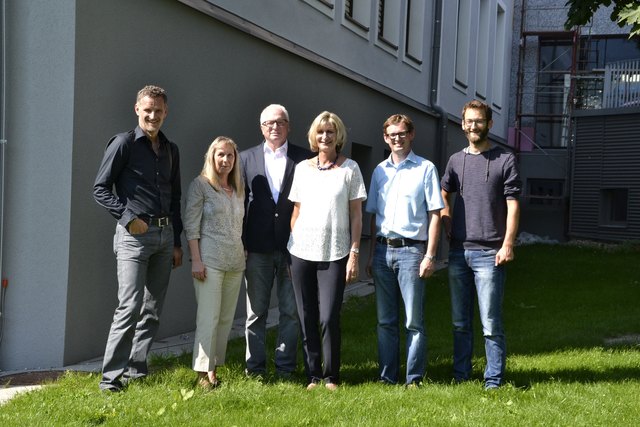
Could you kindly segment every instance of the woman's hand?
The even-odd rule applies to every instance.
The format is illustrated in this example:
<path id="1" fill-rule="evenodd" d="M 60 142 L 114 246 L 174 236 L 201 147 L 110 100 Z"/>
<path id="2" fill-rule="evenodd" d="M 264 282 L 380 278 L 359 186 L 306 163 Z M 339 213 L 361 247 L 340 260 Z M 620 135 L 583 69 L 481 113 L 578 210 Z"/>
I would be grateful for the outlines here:
<path id="1" fill-rule="evenodd" d="M 205 267 L 203 262 L 201 261 L 192 261 L 192 277 L 197 280 L 202 281 L 207 277 L 206 267 Z"/>
<path id="2" fill-rule="evenodd" d="M 359 276 L 359 258 L 358 254 L 354 252 L 350 252 L 349 258 L 347 263 L 346 272 L 346 281 L 348 284 L 353 283 L 357 281 Z"/>

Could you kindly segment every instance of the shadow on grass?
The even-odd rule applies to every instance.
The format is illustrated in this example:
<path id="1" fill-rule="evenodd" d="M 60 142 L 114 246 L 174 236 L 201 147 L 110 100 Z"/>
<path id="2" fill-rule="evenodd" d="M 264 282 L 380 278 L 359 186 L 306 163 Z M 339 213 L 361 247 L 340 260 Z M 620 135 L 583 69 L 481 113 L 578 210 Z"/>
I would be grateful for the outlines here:
<path id="1" fill-rule="evenodd" d="M 544 355 L 554 351 L 575 350 L 588 350 L 602 346 L 607 338 L 638 334 L 638 320 L 640 316 L 640 270 L 637 266 L 637 249 L 610 251 L 594 248 L 581 248 L 559 245 L 553 246 L 536 245 L 527 247 L 518 247 L 516 261 L 508 265 L 508 275 L 504 306 L 509 358 Z M 378 375 L 375 295 L 347 299 L 342 312 L 342 364 L 341 375 L 344 383 L 353 385 L 376 382 Z M 451 369 L 452 339 L 450 317 L 450 300 L 446 270 L 441 270 L 428 280 L 425 313 L 428 342 L 427 383 L 451 384 Z M 618 382 L 640 378 L 640 367 L 631 367 L 624 365 L 607 367 L 586 365 L 573 368 L 555 367 L 531 369 L 510 364 L 508 360 L 506 381 L 518 387 L 526 388 L 541 382 L 583 383 L 604 382 Z M 243 376 L 245 347 L 243 338 L 230 341 L 227 356 L 227 369 L 234 375 Z M 476 316 L 475 349 L 473 380 L 481 382 L 484 365 L 484 345 L 478 320 Z M 156 362 L 157 369 L 165 370 L 180 366 L 190 368 L 192 356 L 188 353 L 179 357 Z M 295 380 L 305 383 L 301 347 Z M 400 325 L 401 370 L 405 368 L 404 328 Z M 268 348 L 275 348 L 275 330 L 270 330 L 268 336 Z M 271 353 L 267 368 L 269 372 L 273 372 L 273 352 L 267 352 Z M 266 383 L 274 383 L 279 380 L 267 374 Z"/>
<path id="2" fill-rule="evenodd" d="M 588 384 L 601 382 L 604 383 L 622 383 L 632 379 L 640 379 L 640 367 L 615 367 L 603 370 L 584 368 L 565 369 L 550 371 L 535 369 L 512 371 L 507 370 L 507 381 L 516 387 L 527 389 L 535 384 L 544 383 L 575 383 Z"/>
<path id="3" fill-rule="evenodd" d="M 594 367 L 582 367 L 560 369 L 556 368 L 543 369 L 516 367 L 511 368 L 507 365 L 506 382 L 516 388 L 523 389 L 530 389 L 534 384 L 547 383 L 572 383 L 591 384 L 600 382 L 605 383 L 622 383 L 632 379 L 640 379 L 640 366 L 615 366 L 604 368 L 594 363 Z M 341 370 L 342 382 L 346 385 L 357 385 L 371 383 L 377 383 L 378 379 L 377 353 L 373 352 L 366 358 L 362 358 L 356 363 L 349 359 L 343 365 Z M 429 384 L 440 385 L 452 385 L 452 362 L 442 356 L 429 362 L 425 382 Z M 150 366 L 153 373 L 160 373 L 183 369 L 190 370 L 191 362 L 191 353 L 185 353 L 178 356 L 170 356 L 154 357 L 150 362 Z M 236 358 L 229 361 L 223 369 L 237 378 L 243 378 L 244 360 Z M 483 380 L 484 356 L 474 357 L 474 369 L 470 381 L 481 384 Z M 298 371 L 286 382 L 297 383 L 303 386 L 307 383 L 303 369 L 299 367 Z M 284 380 L 272 374 L 268 374 L 259 380 L 264 385 L 278 385 Z M 626 347 L 620 349 L 636 351 L 638 347 Z M 243 343 L 239 340 L 233 344 L 241 348 Z M 404 363 L 400 375 L 401 381 L 404 375 Z"/>

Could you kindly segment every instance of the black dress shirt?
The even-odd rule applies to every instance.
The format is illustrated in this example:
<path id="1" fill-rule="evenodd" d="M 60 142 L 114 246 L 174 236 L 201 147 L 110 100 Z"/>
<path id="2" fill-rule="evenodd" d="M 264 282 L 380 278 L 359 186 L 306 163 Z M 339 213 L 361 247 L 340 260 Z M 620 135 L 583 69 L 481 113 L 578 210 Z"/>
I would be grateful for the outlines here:
<path id="1" fill-rule="evenodd" d="M 94 184 L 94 199 L 125 227 L 133 220 L 139 217 L 160 217 L 171 216 L 174 234 L 174 246 L 181 246 L 180 234 L 183 228 L 180 210 L 181 189 L 178 146 L 167 139 L 162 132 L 159 132 L 160 149 L 158 155 L 154 152 L 150 141 L 139 126 L 134 130 L 114 136 L 108 144 Z M 115 183 L 115 193 L 112 189 Z"/>

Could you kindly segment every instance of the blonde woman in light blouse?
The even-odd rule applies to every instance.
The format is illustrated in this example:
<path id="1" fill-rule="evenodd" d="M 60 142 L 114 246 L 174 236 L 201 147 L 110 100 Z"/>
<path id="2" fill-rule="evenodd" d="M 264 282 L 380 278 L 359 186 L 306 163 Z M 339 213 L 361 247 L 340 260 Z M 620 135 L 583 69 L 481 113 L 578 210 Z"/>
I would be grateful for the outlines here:
<path id="1" fill-rule="evenodd" d="M 288 246 L 291 257 L 291 274 L 301 326 L 306 372 L 308 381 L 307 390 L 313 390 L 323 381 L 328 390 L 336 390 L 340 380 L 340 350 L 341 344 L 340 313 L 345 285 L 358 279 L 358 260 L 362 223 L 362 202 L 367 198 L 362 174 L 357 163 L 340 153 L 346 141 L 346 129 L 341 119 L 334 113 L 325 111 L 316 117 L 309 129 L 308 138 L 311 150 L 318 156 L 297 164 L 289 199 L 295 203 L 291 221 L 292 230 Z"/>
<path id="2" fill-rule="evenodd" d="M 220 135 L 212 142 L 206 154 L 201 174 L 193 180 L 189 188 L 185 213 L 185 229 L 192 261 L 192 273 L 197 304 L 196 328 L 193 353 L 193 368 L 198 374 L 198 384 L 204 388 L 216 388 L 219 384 L 216 367 L 224 364 L 228 339 L 234 316 L 245 267 L 245 260 L 242 239 L 242 223 L 244 212 L 244 185 L 242 181 L 237 147 L 234 140 Z"/>

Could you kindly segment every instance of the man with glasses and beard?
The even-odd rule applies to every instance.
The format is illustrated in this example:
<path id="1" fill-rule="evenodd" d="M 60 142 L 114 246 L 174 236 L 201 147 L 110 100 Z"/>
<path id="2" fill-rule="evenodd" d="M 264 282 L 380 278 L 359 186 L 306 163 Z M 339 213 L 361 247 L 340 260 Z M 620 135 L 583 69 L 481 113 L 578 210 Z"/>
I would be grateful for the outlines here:
<path id="1" fill-rule="evenodd" d="M 518 196 L 522 190 L 515 155 L 491 143 L 488 137 L 492 124 L 492 111 L 487 104 L 474 100 L 465 104 L 462 113 L 462 128 L 468 140 L 468 146 L 450 157 L 441 184 L 445 207 L 441 214 L 445 233 L 450 242 L 449 263 L 449 280 L 451 297 L 454 344 L 453 376 L 456 382 L 469 381 L 472 368 L 474 303 L 477 299 L 484 337 L 487 363 L 484 373 L 485 390 L 493 389 L 503 385 L 506 357 L 506 350 L 502 308 L 505 279 L 505 263 L 514 259 L 514 248 L 519 219 L 519 207 Z"/>

